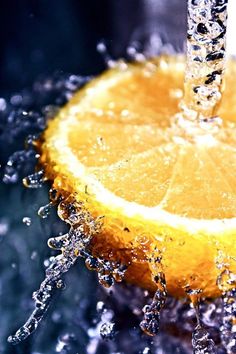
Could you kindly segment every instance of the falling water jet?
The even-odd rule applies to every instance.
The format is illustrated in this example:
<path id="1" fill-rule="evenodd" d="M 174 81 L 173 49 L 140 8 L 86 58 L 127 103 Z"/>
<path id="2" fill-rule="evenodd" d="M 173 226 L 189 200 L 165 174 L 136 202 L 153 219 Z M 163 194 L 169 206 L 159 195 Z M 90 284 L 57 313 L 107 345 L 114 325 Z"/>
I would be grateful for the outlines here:
<path id="1" fill-rule="evenodd" d="M 226 48 L 227 10 L 228 0 L 188 0 L 188 20 L 187 43 L 187 62 L 185 74 L 185 94 L 181 106 L 187 118 L 191 117 L 195 119 L 197 117 L 201 119 L 214 117 L 222 97 L 223 85 L 223 80 L 226 64 Z"/>

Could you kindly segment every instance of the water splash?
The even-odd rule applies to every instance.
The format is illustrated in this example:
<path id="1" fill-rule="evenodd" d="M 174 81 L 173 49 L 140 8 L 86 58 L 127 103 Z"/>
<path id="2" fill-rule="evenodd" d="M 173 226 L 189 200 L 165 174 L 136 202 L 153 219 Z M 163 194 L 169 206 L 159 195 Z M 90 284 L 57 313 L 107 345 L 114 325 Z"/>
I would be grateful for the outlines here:
<path id="1" fill-rule="evenodd" d="M 33 86 L 30 90 L 25 90 L 12 96 L 7 100 L 0 98 L 0 141 L 2 158 L 4 155 L 9 156 L 4 162 L 2 170 L 3 174 L 2 178 L 4 183 L 9 184 L 15 184 L 23 177 L 30 173 L 32 168 L 36 163 L 39 156 L 35 149 L 35 142 L 46 127 L 48 119 L 54 117 L 59 107 L 66 103 L 72 96 L 74 92 L 80 88 L 92 78 L 68 74 L 54 74 L 54 76 L 44 78 L 35 82 Z"/>
<path id="2" fill-rule="evenodd" d="M 39 290 L 33 293 L 33 299 L 35 303 L 35 309 L 25 324 L 17 331 L 15 335 L 9 337 L 8 341 L 13 344 L 16 344 L 27 338 L 29 335 L 35 331 L 45 314 L 56 290 L 64 288 L 63 274 L 67 272 L 75 263 L 80 254 L 86 249 L 94 232 L 97 232 L 97 226 L 94 221 L 88 213 L 80 211 L 80 219 L 78 215 L 77 225 L 76 223 L 63 238 L 67 240 L 67 247 L 61 247 L 62 254 L 52 258 L 49 266 L 46 270 L 46 276 L 44 280 L 41 284 Z M 87 232 L 89 228 L 90 232 Z"/>
<path id="3" fill-rule="evenodd" d="M 24 150 L 18 151 L 14 153 L 10 156 L 4 169 L 3 182 L 7 184 L 12 184 L 18 182 L 19 178 L 19 175 L 20 171 L 24 170 L 25 166 L 30 163 L 35 163 L 37 160 L 38 155 L 37 154 L 34 150 L 30 149 L 31 150 Z"/>
<path id="4" fill-rule="evenodd" d="M 79 256 L 84 257 L 86 264 L 89 269 L 99 271 L 99 277 L 104 286 L 110 286 L 114 283 L 113 278 L 117 277 L 118 280 L 122 280 L 125 272 L 125 267 L 117 263 L 100 259 L 91 255 L 90 251 L 85 248 L 81 248 Z M 34 294 L 34 300 L 39 304 L 39 308 L 43 302 L 42 312 L 31 316 L 33 320 L 24 326 L 22 332 L 18 332 L 19 338 L 27 336 L 36 328 L 35 325 L 41 321 L 43 315 L 46 311 L 47 307 L 47 299 L 49 304 L 54 291 L 64 288 L 64 283 L 61 277 L 64 273 L 62 270 L 61 273 L 59 271 L 59 279 L 46 287 L 45 300 L 44 299 L 44 295 L 40 295 L 41 291 L 42 283 L 39 290 Z M 58 105 L 62 104 L 71 97 L 72 92 L 74 92 L 79 85 L 78 83 L 80 80 L 72 75 L 66 82 L 64 86 L 66 89 L 62 96 L 56 100 Z M 153 302 L 158 302 L 157 307 L 154 303 L 151 313 L 154 317 L 155 323 L 154 329 L 158 327 L 159 329 L 159 321 L 161 314 L 159 310 L 160 305 L 164 304 L 166 296 L 162 288 L 162 294 L 159 289 L 158 292 L 154 297 Z M 68 234 L 58 237 L 50 239 L 49 242 L 50 247 L 63 251 L 71 247 L 70 241 L 71 243 L 72 237 L 67 236 L 71 233 L 69 232 Z M 208 333 L 202 327 L 197 329 L 193 334 L 194 345 L 202 350 L 208 347 L 204 344 L 203 349 L 201 343 L 205 343 L 209 344 L 209 350 L 211 349 L 209 339 Z M 50 265 L 53 269 L 48 272 L 57 276 L 54 272 L 60 265 L 62 254 L 60 256 L 53 258 Z M 32 115 L 30 116 L 37 120 L 36 126 L 43 130 L 45 126 L 44 116 L 38 115 Z M 57 109 L 57 106 L 49 105 L 44 108 L 45 116 L 49 117 L 54 115 L 54 113 Z M 30 120 L 28 119 L 30 115 L 26 114 L 25 110 L 21 112 L 23 118 L 27 117 L 27 122 L 22 120 L 19 125 L 20 130 L 20 124 L 26 123 L 25 128 Z M 45 87 L 47 87 L 48 91 L 53 90 L 54 84 L 52 80 L 48 80 Z M 12 104 L 18 105 L 21 100 L 18 96 L 13 98 L 12 99 Z M 17 179 L 12 172 L 12 183 L 16 183 Z M 33 139 L 29 138 L 28 141 L 29 147 L 33 145 Z M 141 53 L 134 53 L 134 55 L 142 61 L 142 56 L 137 56 Z M 173 317 L 178 308 L 177 303 L 173 310 Z M 206 316 L 201 320 L 207 322 L 207 317 L 209 320 L 209 316 Z M 3 101 L 3 108 L 6 109 L 6 105 Z M 75 214 L 72 218 L 78 218 Z M 184 313 L 183 307 L 179 307 Z M 46 270 L 46 281 L 48 274 Z M 213 321 L 215 326 L 218 323 Z M 227 294 L 229 298 L 232 294 Z M 190 313 L 187 317 L 191 318 Z M 107 322 L 109 325 L 113 322 Z M 67 259 L 71 262 L 71 258 Z M 43 297 L 43 301 L 39 300 Z M 74 232 L 74 227 L 71 232 Z M 132 54 L 131 50 L 129 54 Z M 11 176 L 10 172 L 8 176 Z M 66 267 L 62 268 L 66 270 Z M 46 298 L 48 294 L 49 298 Z M 143 352 L 147 349 L 145 348 Z"/>
<path id="5" fill-rule="evenodd" d="M 63 274 L 67 272 L 76 262 L 79 256 L 86 259 L 86 264 L 89 268 L 98 272 L 99 281 L 103 286 L 108 287 L 112 286 L 115 280 L 122 281 L 127 267 L 115 262 L 105 260 L 93 257 L 90 252 L 89 247 L 92 237 L 99 232 L 101 226 L 100 217 L 96 220 L 84 209 L 81 203 L 62 201 L 59 205 L 59 213 L 63 220 L 71 225 L 69 232 L 58 237 L 50 238 L 48 242 L 49 247 L 62 252 L 57 257 L 51 257 L 48 268 L 46 270 L 46 276 L 44 280 L 41 284 L 39 290 L 33 293 L 33 298 L 35 305 L 34 311 L 26 322 L 14 335 L 9 337 L 8 341 L 13 344 L 17 344 L 24 340 L 34 332 L 43 318 L 51 302 L 55 292 L 59 289 L 65 289 L 65 284 L 63 278 Z M 102 337 L 110 338 L 114 336 L 114 325 L 111 323 L 103 326 Z"/>

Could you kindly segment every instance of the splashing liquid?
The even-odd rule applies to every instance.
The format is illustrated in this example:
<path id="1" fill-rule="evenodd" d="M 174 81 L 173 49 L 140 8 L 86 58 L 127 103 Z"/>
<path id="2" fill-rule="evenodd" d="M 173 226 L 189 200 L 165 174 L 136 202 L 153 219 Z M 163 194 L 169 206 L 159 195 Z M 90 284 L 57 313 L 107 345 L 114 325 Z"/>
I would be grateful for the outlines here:
<path id="1" fill-rule="evenodd" d="M 76 261 L 79 255 L 83 255 L 92 236 L 97 230 L 97 226 L 88 213 L 81 209 L 76 211 L 76 218 L 72 221 L 73 216 L 71 214 L 67 216 L 67 220 L 73 225 L 67 234 L 63 235 L 58 239 L 50 239 L 48 242 L 51 247 L 61 250 L 61 254 L 53 258 L 49 266 L 46 270 L 46 276 L 44 280 L 41 284 L 39 290 L 33 293 L 33 299 L 35 303 L 35 309 L 25 324 L 18 330 L 14 336 L 9 336 L 8 341 L 13 344 L 16 344 L 27 338 L 32 332 L 34 332 L 47 310 L 53 296 L 57 289 L 63 289 L 64 287 L 63 274 L 67 272 Z"/>
<path id="2" fill-rule="evenodd" d="M 227 10 L 227 0 L 188 0 L 188 7 L 187 66 L 185 80 L 185 96 L 181 105 L 184 116 L 209 120 L 213 118 L 220 102 L 223 89 L 223 76 L 225 68 L 225 45 Z M 70 231 L 64 235 L 49 239 L 48 243 L 49 247 L 61 251 L 61 254 L 53 258 L 47 270 L 45 279 L 41 284 L 39 290 L 34 293 L 35 308 L 29 319 L 14 335 L 8 338 L 11 343 L 16 344 L 28 337 L 37 327 L 47 310 L 53 296 L 56 291 L 64 288 L 63 274 L 71 268 L 79 257 L 85 258 L 85 264 L 91 270 L 97 270 L 100 283 L 106 287 L 112 286 L 115 280 L 119 282 L 123 279 L 127 266 L 114 261 L 98 258 L 93 255 L 90 248 L 90 242 L 94 235 L 99 233 L 102 224 L 101 220 L 94 220 L 88 212 L 79 204 L 70 198 L 59 201 L 58 211 L 60 218 L 70 225 Z M 144 318 L 140 325 L 143 331 L 152 336 L 156 335 L 159 331 L 161 314 L 167 299 L 165 276 L 161 264 L 161 260 L 156 258 L 150 262 L 155 265 L 155 279 L 157 290 L 150 305 L 144 307 Z M 235 353 L 235 299 L 236 287 L 226 291 L 220 284 L 223 302 L 222 342 L 228 353 Z M 191 300 L 196 312 L 197 324 L 192 336 L 193 353 L 198 354 L 206 353 L 211 354 L 216 353 L 216 347 L 208 332 L 203 325 L 200 316 L 198 292 L 190 290 L 186 292 Z M 43 171 L 39 171 L 24 179 L 24 184 L 31 188 L 38 188 L 44 183 L 45 179 Z M 49 210 L 54 203 L 50 202 L 38 212 L 43 218 L 47 216 Z M 105 325 L 101 335 L 108 336 L 113 332 L 113 324 Z M 106 54 L 104 45 L 100 45 L 98 49 Z M 107 57 L 110 62 L 109 66 L 113 66 L 113 61 Z M 230 279 L 235 277 L 229 272 Z M 14 173 L 10 175 L 14 178 Z"/>
<path id="3" fill-rule="evenodd" d="M 100 220 L 94 220 L 89 213 L 85 210 L 81 204 L 67 200 L 59 203 L 58 210 L 59 214 L 62 219 L 70 225 L 70 229 L 67 234 L 54 238 L 49 238 L 48 243 L 49 247 L 61 251 L 61 254 L 51 259 L 49 267 L 46 270 L 46 276 L 39 289 L 32 296 L 35 303 L 35 309 L 24 325 L 17 331 L 15 335 L 9 337 L 8 341 L 13 344 L 17 344 L 28 337 L 32 333 L 34 332 L 43 318 L 57 289 L 64 289 L 65 285 L 63 279 L 63 274 L 67 272 L 75 263 L 80 256 L 86 259 L 85 263 L 90 270 L 97 270 L 99 281 L 103 286 L 108 287 L 112 286 L 115 280 L 119 282 L 123 279 L 126 269 L 126 267 L 119 264 L 93 257 L 90 252 L 89 248 L 90 242 L 93 236 L 98 233 L 101 226 Z"/>

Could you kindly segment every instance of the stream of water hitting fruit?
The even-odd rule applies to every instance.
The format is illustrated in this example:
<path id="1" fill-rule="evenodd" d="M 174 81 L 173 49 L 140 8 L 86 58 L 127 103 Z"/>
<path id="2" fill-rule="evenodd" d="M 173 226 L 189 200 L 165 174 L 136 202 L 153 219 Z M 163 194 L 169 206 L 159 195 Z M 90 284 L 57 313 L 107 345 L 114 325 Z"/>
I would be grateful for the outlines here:
<path id="1" fill-rule="evenodd" d="M 185 81 L 185 95 L 181 105 L 183 114 L 188 118 L 213 119 L 217 109 L 220 102 L 223 89 L 223 78 L 225 67 L 226 32 L 227 8 L 227 0 L 188 0 L 187 63 Z M 61 251 L 60 255 L 53 257 L 47 270 L 45 279 L 41 284 L 39 290 L 32 295 L 35 303 L 35 308 L 28 320 L 14 335 L 8 338 L 9 342 L 16 344 L 28 337 L 37 327 L 46 312 L 55 291 L 64 288 L 63 276 L 75 263 L 78 257 L 83 257 L 88 268 L 97 271 L 101 284 L 107 287 L 113 285 L 114 281 L 121 281 L 128 266 L 93 257 L 89 248 L 90 242 L 94 234 L 98 232 L 101 221 L 93 219 L 83 207 L 74 202 L 57 199 L 53 190 L 51 196 L 55 203 L 51 202 L 39 210 L 39 215 L 44 218 L 54 204 L 59 203 L 59 216 L 71 226 L 69 233 L 62 236 L 51 238 L 48 242 L 50 247 Z M 165 277 L 161 265 L 161 254 L 151 261 L 156 270 L 156 276 L 157 290 L 150 305 L 144 306 L 144 318 L 140 326 L 148 334 L 152 336 L 157 334 L 159 330 L 160 313 L 165 304 L 167 296 Z M 222 326 L 222 341 L 228 353 L 236 353 L 236 340 L 234 328 L 235 314 L 235 288 L 230 291 L 222 290 L 222 282 L 218 281 L 222 292 L 224 307 L 224 314 Z M 211 354 L 216 353 L 215 344 L 202 324 L 199 308 L 200 290 L 186 289 L 186 293 L 192 302 L 196 311 L 197 325 L 192 336 L 193 352 L 197 354 L 207 353 Z M 40 187 L 45 180 L 43 171 L 39 171 L 23 180 L 26 187 L 35 188 Z"/>
<path id="2" fill-rule="evenodd" d="M 188 0 L 188 19 L 187 42 L 187 59 L 185 75 L 185 95 L 182 103 L 182 107 L 188 117 L 196 118 L 196 115 L 202 119 L 214 117 L 221 100 L 223 88 L 223 78 L 225 70 L 226 48 L 227 10 L 227 6 L 228 0 Z"/>

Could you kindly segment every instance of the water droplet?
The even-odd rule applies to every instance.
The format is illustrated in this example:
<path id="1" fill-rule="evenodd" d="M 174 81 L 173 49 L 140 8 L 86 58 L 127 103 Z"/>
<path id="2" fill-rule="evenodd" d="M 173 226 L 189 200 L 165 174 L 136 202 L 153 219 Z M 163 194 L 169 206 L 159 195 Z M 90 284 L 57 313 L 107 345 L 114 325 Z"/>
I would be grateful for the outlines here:
<path id="1" fill-rule="evenodd" d="M 108 288 L 112 286 L 113 284 L 114 286 L 114 280 L 112 276 L 113 275 L 107 274 L 103 274 L 103 273 L 101 270 L 98 274 L 98 279 L 100 284 L 106 288 Z"/>
<path id="2" fill-rule="evenodd" d="M 22 150 L 14 152 L 11 156 L 10 156 L 4 169 L 4 173 L 3 180 L 4 183 L 15 183 L 18 181 L 19 177 L 19 173 L 24 170 L 24 169 L 27 165 L 28 164 L 36 161 L 36 159 L 35 155 L 36 155 L 35 151 L 31 150 Z"/>
<path id="3" fill-rule="evenodd" d="M 86 267 L 90 270 L 97 270 L 99 268 L 99 264 L 98 259 L 92 256 L 90 256 L 86 258 L 85 263 Z"/>
<path id="4" fill-rule="evenodd" d="M 45 205 L 40 207 L 38 211 L 38 215 L 42 218 L 44 219 L 48 217 L 50 213 L 50 211 L 54 204 L 51 202 L 49 202 L 49 203 Z"/>
<path id="5" fill-rule="evenodd" d="M 106 42 L 104 41 L 100 41 L 97 45 L 97 51 L 101 54 L 104 61 L 107 66 L 111 68 L 115 66 L 117 64 L 115 60 L 113 60 L 108 50 L 108 46 Z"/>
<path id="6" fill-rule="evenodd" d="M 151 354 L 151 349 L 149 347 L 145 347 L 142 353 L 143 354 Z"/>
<path id="7" fill-rule="evenodd" d="M 98 313 L 102 314 L 103 313 L 105 309 L 105 305 L 103 301 L 98 301 L 97 304 L 96 309 Z"/>
<path id="8" fill-rule="evenodd" d="M 63 291 L 66 287 L 66 286 L 63 280 L 61 279 L 59 279 L 56 283 L 56 287 L 59 289 L 63 289 Z"/>
<path id="9" fill-rule="evenodd" d="M 143 309 L 144 317 L 141 323 L 140 324 L 141 329 L 148 335 L 151 336 L 155 336 L 159 331 L 160 313 L 165 304 L 167 296 L 166 285 L 165 280 L 164 273 L 160 272 L 155 278 L 157 282 L 159 288 L 157 290 L 150 305 L 146 305 Z"/>
<path id="10" fill-rule="evenodd" d="M 46 177 L 44 176 L 44 172 L 45 171 L 41 170 L 24 178 L 23 181 L 24 186 L 28 188 L 38 188 L 42 187 L 44 182 L 46 181 Z"/>
<path id="11" fill-rule="evenodd" d="M 193 333 L 192 338 L 193 354 L 216 354 L 216 352 L 215 345 L 213 340 L 209 338 L 209 334 L 201 325 L 197 325 Z"/>
<path id="12" fill-rule="evenodd" d="M 23 217 L 22 221 L 26 226 L 30 226 L 32 221 L 30 217 Z"/>
<path id="13" fill-rule="evenodd" d="M 25 145 L 26 149 L 34 149 L 36 145 L 36 141 L 39 139 L 39 135 L 33 135 L 31 134 L 30 136 L 29 134 L 25 140 Z"/>
<path id="14" fill-rule="evenodd" d="M 0 111 L 4 111 L 6 109 L 7 105 L 6 100 L 4 98 L 0 98 Z"/>
<path id="15" fill-rule="evenodd" d="M 61 250 L 61 249 L 66 247 L 68 244 L 68 234 L 67 234 L 56 237 L 52 238 L 51 237 L 48 241 L 48 246 L 53 249 L 57 250 Z"/>
<path id="16" fill-rule="evenodd" d="M 35 251 L 34 250 L 31 254 L 31 260 L 36 260 L 38 256 L 38 253 Z"/>
<path id="17" fill-rule="evenodd" d="M 6 235 L 9 230 L 9 225 L 8 221 L 4 219 L 0 219 L 0 238 Z"/>
<path id="18" fill-rule="evenodd" d="M 106 340 L 110 340 L 114 339 L 115 335 L 115 323 L 109 322 L 103 322 L 100 328 L 100 335 L 102 339 Z"/>

